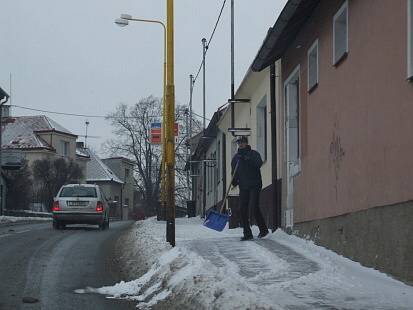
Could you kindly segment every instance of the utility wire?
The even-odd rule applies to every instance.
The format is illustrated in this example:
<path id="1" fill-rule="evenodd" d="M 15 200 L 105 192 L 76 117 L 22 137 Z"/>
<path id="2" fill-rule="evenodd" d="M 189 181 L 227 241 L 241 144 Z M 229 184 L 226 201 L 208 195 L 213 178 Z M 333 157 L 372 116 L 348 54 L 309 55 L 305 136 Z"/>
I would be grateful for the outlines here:
<path id="1" fill-rule="evenodd" d="M 98 115 L 90 115 L 80 114 L 68 113 L 52 111 L 44 110 L 40 109 L 36 109 L 12 104 L 14 105 L 10 105 L 10 106 L 33 111 L 46 113 L 62 115 L 73 116 L 79 117 L 94 118 L 106 118 L 106 116 Z"/>
<path id="2" fill-rule="evenodd" d="M 206 46 L 206 49 L 205 54 L 208 52 L 209 46 L 213 38 L 216 31 L 217 27 L 219 23 L 227 0 L 224 0 L 218 17 L 213 30 Z M 202 60 L 197 73 L 193 81 L 193 83 L 194 85 L 199 75 L 203 64 L 203 60 Z"/>
<path id="3" fill-rule="evenodd" d="M 108 119 L 115 118 L 137 118 L 135 117 L 127 117 L 129 116 L 121 117 L 108 116 L 98 115 L 94 115 L 78 114 L 61 112 L 45 110 L 41 109 L 36 109 L 13 104 L 9 106 L 20 108 L 21 109 L 45 113 L 62 115 L 79 117 L 92 118 L 101 118 L 105 119 L 110 118 Z M 154 118 L 158 118 L 161 116 L 157 115 L 147 115 L 147 117 Z M 202 118 L 202 116 L 194 112 L 192 113 L 197 116 Z"/>

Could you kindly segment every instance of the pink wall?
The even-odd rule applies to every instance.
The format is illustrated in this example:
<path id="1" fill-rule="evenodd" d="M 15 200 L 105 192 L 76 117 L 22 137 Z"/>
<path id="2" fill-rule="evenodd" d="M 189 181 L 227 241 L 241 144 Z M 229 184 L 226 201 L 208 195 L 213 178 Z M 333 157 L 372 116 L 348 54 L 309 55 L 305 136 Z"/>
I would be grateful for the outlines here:
<path id="1" fill-rule="evenodd" d="M 283 58 L 283 79 L 285 80 L 299 63 L 301 67 L 300 78 L 301 148 L 302 173 L 295 178 L 294 193 L 294 222 L 300 222 L 334 216 L 381 205 L 386 205 L 413 199 L 413 83 L 407 81 L 407 0 L 349 0 L 349 55 L 337 68 L 332 65 L 332 26 L 333 16 L 341 6 L 342 0 L 323 0 L 317 8 Z M 319 41 L 319 85 L 310 95 L 307 91 L 307 50 L 318 37 Z"/>

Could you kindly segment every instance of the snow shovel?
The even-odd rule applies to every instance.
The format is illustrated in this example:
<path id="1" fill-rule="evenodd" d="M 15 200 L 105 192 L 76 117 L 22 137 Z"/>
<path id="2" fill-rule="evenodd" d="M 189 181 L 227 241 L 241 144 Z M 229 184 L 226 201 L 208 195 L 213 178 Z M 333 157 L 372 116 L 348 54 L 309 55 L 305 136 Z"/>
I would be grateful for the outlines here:
<path id="1" fill-rule="evenodd" d="M 222 212 L 224 212 L 225 204 L 229 194 L 232 184 L 234 178 L 237 171 L 239 164 L 239 160 L 236 165 L 232 176 L 231 181 L 226 192 L 224 199 L 221 206 L 220 212 L 213 210 L 208 211 L 206 218 L 203 224 L 205 226 L 211 229 L 218 231 L 222 231 L 225 227 L 228 221 L 229 221 L 230 213 L 228 214 Z"/>

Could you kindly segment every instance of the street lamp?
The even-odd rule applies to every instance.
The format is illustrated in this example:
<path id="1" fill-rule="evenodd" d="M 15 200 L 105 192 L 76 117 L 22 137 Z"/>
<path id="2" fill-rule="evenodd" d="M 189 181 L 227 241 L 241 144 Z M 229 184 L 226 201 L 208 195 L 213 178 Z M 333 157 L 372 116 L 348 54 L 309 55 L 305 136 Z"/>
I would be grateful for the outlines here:
<path id="1" fill-rule="evenodd" d="M 119 18 L 115 19 L 115 24 L 121 27 L 125 27 L 129 25 L 129 21 L 152 23 L 158 24 L 162 26 L 164 33 L 164 48 L 163 81 L 163 95 L 162 118 L 163 122 L 162 129 L 162 146 L 163 154 L 161 168 L 161 201 L 162 207 L 166 200 L 166 188 L 168 188 L 172 185 L 167 183 L 174 183 L 174 180 L 167 180 L 166 176 L 167 164 L 166 155 L 168 147 L 167 142 L 166 128 L 168 123 L 172 129 L 168 129 L 173 133 L 173 122 L 171 126 L 166 118 L 167 110 L 166 111 L 167 81 L 167 49 L 168 45 L 167 36 L 167 29 L 165 25 L 162 21 L 157 20 L 143 19 L 134 18 L 128 14 L 121 14 Z M 168 11 L 170 16 L 173 10 L 171 10 L 171 3 L 173 5 L 173 1 L 168 0 Z M 174 245 L 175 241 L 169 243 Z M 173 78 L 171 80 L 173 83 Z"/>

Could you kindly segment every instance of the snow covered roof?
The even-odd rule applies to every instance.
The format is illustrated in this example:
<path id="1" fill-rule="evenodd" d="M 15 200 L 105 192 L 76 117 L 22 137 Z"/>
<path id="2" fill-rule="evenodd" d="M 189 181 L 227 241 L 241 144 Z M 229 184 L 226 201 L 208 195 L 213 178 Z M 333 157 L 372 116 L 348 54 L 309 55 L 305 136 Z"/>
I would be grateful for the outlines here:
<path id="1" fill-rule="evenodd" d="M 90 155 L 88 150 L 84 148 L 81 148 L 77 147 L 76 150 L 76 155 L 81 157 L 90 158 Z"/>
<path id="2" fill-rule="evenodd" d="M 37 134 L 43 132 L 54 131 L 73 136 L 75 135 L 59 124 L 48 117 L 43 115 L 38 116 L 25 116 L 5 118 L 3 121 L 2 147 L 9 149 L 34 149 L 43 148 L 53 150 L 52 146 L 50 145 Z"/>
<path id="3" fill-rule="evenodd" d="M 91 159 L 87 163 L 87 172 L 86 181 L 90 182 L 99 181 L 111 181 L 122 184 L 124 183 L 108 166 L 104 164 L 100 158 L 92 151 L 88 150 Z"/>

